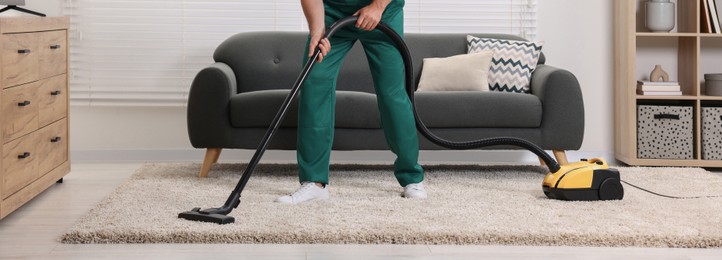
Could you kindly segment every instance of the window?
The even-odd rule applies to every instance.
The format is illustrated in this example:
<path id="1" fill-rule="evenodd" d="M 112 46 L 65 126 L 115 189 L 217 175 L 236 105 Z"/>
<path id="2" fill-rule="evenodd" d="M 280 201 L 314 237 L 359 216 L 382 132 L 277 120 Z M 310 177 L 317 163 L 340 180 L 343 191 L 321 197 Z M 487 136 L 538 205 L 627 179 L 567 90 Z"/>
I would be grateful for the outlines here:
<path id="1" fill-rule="evenodd" d="M 212 55 L 217 45 L 230 36 L 240 32 L 266 30 L 293 31 L 306 31 L 307 27 L 300 5 L 300 0 L 65 0 L 63 12 L 71 18 L 71 104 L 79 105 L 182 106 L 186 104 L 187 94 L 194 76 L 202 68 L 213 62 Z M 514 34 L 533 39 L 535 35 L 536 19 L 536 0 L 406 0 L 405 15 L 406 32 L 474 32 Z"/>

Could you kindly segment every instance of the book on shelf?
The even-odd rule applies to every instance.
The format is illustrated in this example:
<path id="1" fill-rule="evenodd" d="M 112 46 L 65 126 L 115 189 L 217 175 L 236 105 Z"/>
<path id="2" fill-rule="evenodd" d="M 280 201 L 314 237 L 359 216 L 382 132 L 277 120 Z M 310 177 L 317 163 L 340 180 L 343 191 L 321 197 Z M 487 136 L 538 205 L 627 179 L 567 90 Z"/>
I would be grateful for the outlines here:
<path id="1" fill-rule="evenodd" d="M 700 20 L 701 33 L 714 33 L 718 34 L 722 33 L 722 23 L 720 17 L 722 13 L 722 5 L 721 0 L 700 0 L 700 5 L 701 9 Z"/>
<path id="2" fill-rule="evenodd" d="M 707 0 L 700 0 L 701 7 L 700 22 L 700 29 L 702 33 L 713 33 L 712 25 L 709 9 L 709 4 Z"/>
<path id="3" fill-rule="evenodd" d="M 717 12 L 717 0 L 707 0 L 707 4 L 709 9 L 709 16 L 710 24 L 712 28 L 712 33 L 722 33 L 720 30 L 719 15 Z"/>
<path id="4" fill-rule="evenodd" d="M 647 91 L 639 90 L 639 89 L 636 91 L 638 95 L 657 96 L 681 96 L 683 92 L 679 91 Z"/>
<path id="5" fill-rule="evenodd" d="M 660 91 L 677 92 L 681 91 L 681 88 L 678 82 L 656 82 L 642 81 L 638 81 L 637 88 L 637 90 L 642 91 L 652 91 L 656 92 Z"/>
<path id="6" fill-rule="evenodd" d="M 667 81 L 663 82 L 653 81 L 637 81 L 638 86 L 639 85 L 648 86 L 679 86 L 679 82 L 675 82 Z"/>
<path id="7" fill-rule="evenodd" d="M 644 91 L 681 91 L 680 86 L 639 86 L 638 84 L 637 89 L 637 90 Z"/>
<path id="8" fill-rule="evenodd" d="M 721 14 L 722 16 L 722 0 L 715 0 L 713 1 L 716 8 L 717 18 L 718 21 L 721 20 L 720 17 Z M 719 23 L 721 23 L 720 27 L 722 27 L 722 22 Z M 722 32 L 720 32 L 718 33 L 722 33 Z"/>

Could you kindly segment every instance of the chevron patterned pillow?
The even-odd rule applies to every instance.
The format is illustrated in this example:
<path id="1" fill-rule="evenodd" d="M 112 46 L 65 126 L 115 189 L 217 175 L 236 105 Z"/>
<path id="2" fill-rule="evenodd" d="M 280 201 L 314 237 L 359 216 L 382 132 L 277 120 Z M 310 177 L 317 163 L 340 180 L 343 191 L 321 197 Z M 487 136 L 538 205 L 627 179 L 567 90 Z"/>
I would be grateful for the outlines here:
<path id="1" fill-rule="evenodd" d="M 494 53 L 489 74 L 489 86 L 491 91 L 507 92 L 526 93 L 530 93 L 530 86 L 531 74 L 536 67 L 538 60 L 540 56 L 543 43 L 539 42 L 535 42 L 480 38 L 474 36 L 468 35 L 467 40 L 468 53 L 474 53 L 486 50 L 490 50 Z"/>

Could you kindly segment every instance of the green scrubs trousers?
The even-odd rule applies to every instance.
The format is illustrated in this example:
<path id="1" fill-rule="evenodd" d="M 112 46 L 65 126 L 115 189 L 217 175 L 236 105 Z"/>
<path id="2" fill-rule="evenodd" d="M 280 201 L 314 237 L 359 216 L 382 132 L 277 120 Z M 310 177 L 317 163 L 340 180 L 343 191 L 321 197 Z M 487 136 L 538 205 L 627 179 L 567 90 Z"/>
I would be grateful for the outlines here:
<path id="1" fill-rule="evenodd" d="M 404 68 L 402 58 L 389 38 L 379 30 L 365 31 L 351 25 L 340 30 L 330 40 L 331 50 L 321 63 L 316 64 L 309 74 L 300 94 L 297 140 L 297 157 L 299 168 L 299 178 L 301 182 L 310 182 L 329 183 L 329 163 L 334 131 L 335 109 L 336 98 L 335 94 L 337 77 L 344 58 L 356 40 L 360 40 L 364 48 L 370 67 L 375 87 L 381 121 L 387 143 L 391 150 L 397 157 L 394 163 L 394 174 L 401 186 L 421 182 L 424 177 L 424 171 L 418 163 L 418 137 L 410 101 L 405 91 Z M 324 0 L 325 14 L 325 22 L 327 27 L 339 19 L 349 16 L 371 3 L 371 0 Z M 382 20 L 403 36 L 403 0 L 393 0 L 383 14 Z"/>

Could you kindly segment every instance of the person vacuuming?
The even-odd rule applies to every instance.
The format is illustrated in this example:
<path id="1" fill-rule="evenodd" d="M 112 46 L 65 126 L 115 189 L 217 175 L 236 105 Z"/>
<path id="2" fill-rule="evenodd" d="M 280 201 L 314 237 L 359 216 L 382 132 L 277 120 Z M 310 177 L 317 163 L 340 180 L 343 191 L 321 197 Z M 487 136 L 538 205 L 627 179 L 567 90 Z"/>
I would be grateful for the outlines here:
<path id="1" fill-rule="evenodd" d="M 542 183 L 544 194 L 551 199 L 573 201 L 620 200 L 625 196 L 618 170 L 609 167 L 604 159 L 597 158 L 561 165 L 539 146 L 526 140 L 514 137 L 495 137 L 466 141 L 450 141 L 437 136 L 426 127 L 416 108 L 415 97 L 416 85 L 411 53 L 402 36 L 381 20 L 375 28 L 385 34 L 399 53 L 403 62 L 405 91 L 411 106 L 411 111 L 419 133 L 433 143 L 446 148 L 457 150 L 463 150 L 502 145 L 510 145 L 525 149 L 535 154 L 544 161 L 549 171 Z M 322 54 L 321 48 L 316 48 L 311 56 L 307 61 L 271 123 L 235 187 L 221 207 L 203 209 L 199 207 L 178 214 L 178 218 L 189 220 L 223 224 L 235 223 L 235 217 L 228 215 L 241 204 L 241 194 L 282 122 L 292 103 L 314 67 Z M 335 34 L 352 25 L 364 26 L 365 22 L 358 25 L 359 16 L 349 16 L 339 20 L 329 26 L 323 38 L 333 39 Z M 405 185 L 404 197 L 425 197 L 424 185 Z M 327 191 L 322 182 L 317 186 L 316 182 L 310 181 L 303 184 L 300 191 L 317 187 Z M 416 176 L 423 180 L 423 168 L 419 174 L 396 174 L 402 184 L 406 176 Z M 397 162 L 410 162 L 402 160 L 402 153 L 397 153 L 398 157 Z M 329 41 L 325 53 L 329 55 L 330 43 Z M 398 140 L 387 138 L 389 144 Z M 415 152 L 410 154 L 418 154 L 418 145 Z M 404 147 L 400 145 L 392 147 Z"/>
<path id="2" fill-rule="evenodd" d="M 397 180 L 403 188 L 402 196 L 409 198 L 427 198 L 427 193 L 423 186 L 424 171 L 418 162 L 419 149 L 418 140 L 412 107 L 404 88 L 404 63 L 394 44 L 383 32 L 374 30 L 381 20 L 403 36 L 403 0 L 300 0 L 309 26 L 310 35 L 306 47 L 306 57 L 309 57 L 318 46 L 322 53 L 315 67 L 309 74 L 300 94 L 297 135 L 297 157 L 301 187 L 291 194 L 278 198 L 276 202 L 293 203 L 329 198 L 329 164 L 334 131 L 336 81 L 344 58 L 357 40 L 362 44 L 368 60 L 375 88 L 382 125 L 387 143 L 391 150 L 397 157 L 394 163 L 394 173 Z M 352 15 L 358 17 L 355 27 L 351 26 L 341 29 L 329 39 L 324 38 L 326 28 L 338 20 Z"/>

